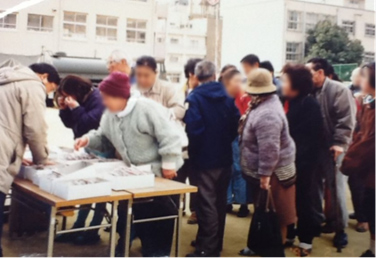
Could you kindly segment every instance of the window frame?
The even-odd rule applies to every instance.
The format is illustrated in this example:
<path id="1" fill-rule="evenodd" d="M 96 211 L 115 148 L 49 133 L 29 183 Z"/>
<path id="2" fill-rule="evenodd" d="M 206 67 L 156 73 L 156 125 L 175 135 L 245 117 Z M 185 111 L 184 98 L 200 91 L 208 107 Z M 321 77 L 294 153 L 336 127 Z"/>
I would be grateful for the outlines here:
<path id="1" fill-rule="evenodd" d="M 285 55 L 285 61 L 288 62 L 299 62 L 301 59 L 303 53 L 302 52 L 302 43 L 300 42 L 286 42 Z M 289 44 L 294 44 L 296 45 L 295 49 L 296 49 L 293 53 L 292 49 L 291 51 L 288 50 L 289 46 Z M 295 59 L 289 58 L 287 57 L 290 56 L 295 56 Z M 293 48 L 291 47 L 290 47 L 291 49 Z"/>
<path id="2" fill-rule="evenodd" d="M 85 13 L 70 11 L 63 11 L 63 24 L 62 22 L 63 30 L 62 28 L 63 37 L 66 39 L 87 39 L 87 19 L 88 15 L 89 14 Z M 65 33 L 65 29 L 64 27 L 66 24 L 75 26 L 74 27 L 74 32 L 70 34 L 72 35 L 70 36 L 66 34 Z M 74 14 L 74 21 L 66 21 L 65 19 L 65 15 L 66 13 L 70 13 Z M 85 32 L 86 33 L 82 34 L 77 33 L 77 29 L 76 31 L 77 26 L 81 26 L 85 27 Z M 77 15 L 85 15 L 85 22 L 77 22 Z M 84 36 L 79 36 L 79 35 L 83 35 Z"/>
<path id="3" fill-rule="evenodd" d="M 54 26 L 54 16 L 41 14 L 28 13 L 27 20 L 27 29 L 28 31 L 37 32 L 45 32 L 49 33 L 53 32 Z M 35 16 L 39 16 L 39 27 L 31 26 L 29 24 L 29 17 L 30 15 Z M 51 22 L 51 27 L 42 27 L 42 22 L 44 17 L 52 18 Z"/>
<path id="4" fill-rule="evenodd" d="M 177 84 L 181 83 L 181 73 L 173 72 L 169 73 L 167 73 L 167 77 L 171 83 L 175 83 Z"/>
<path id="5" fill-rule="evenodd" d="M 111 16 L 98 14 L 96 16 L 96 30 L 95 34 L 96 40 L 101 41 L 110 42 L 114 42 L 118 41 L 118 24 L 119 18 L 115 16 Z M 99 37 L 97 29 L 100 28 L 105 29 L 105 36 L 100 36 Z M 100 17 L 104 17 L 106 20 L 106 24 L 99 24 L 98 22 L 98 18 Z M 110 36 L 109 37 L 108 31 L 111 30 L 111 29 L 116 31 L 116 35 L 114 38 Z M 109 19 L 115 19 L 116 21 L 116 25 L 109 25 Z"/>
<path id="6" fill-rule="evenodd" d="M 295 31 L 300 32 L 302 29 L 302 12 L 294 10 L 288 10 L 287 16 L 288 14 L 287 21 L 287 30 L 291 31 Z M 292 19 L 291 20 L 293 12 L 294 13 L 296 13 L 296 20 Z M 292 27 L 290 25 L 296 25 Z"/>
<path id="7" fill-rule="evenodd" d="M 375 35 L 375 24 L 367 23 L 365 25 L 365 36 L 368 37 L 374 37 Z M 372 31 L 374 32 L 370 34 L 366 32 L 369 32 L 369 31 L 373 32 Z M 368 26 L 374 27 L 372 28 L 368 28 Z"/>
<path id="8" fill-rule="evenodd" d="M 3 30 L 17 30 L 18 13 L 11 13 L 5 16 L 5 17 L 0 19 L 0 29 Z M 11 15 L 14 15 L 15 17 L 15 23 L 13 24 L 9 23 L 5 23 L 5 19 L 9 16 Z M 10 27 L 8 26 L 10 25 L 14 25 L 14 27 Z M 5 11 L 0 11 L 0 13 L 4 12 Z M 8 27 L 4 27 L 7 25 Z"/>
<path id="9" fill-rule="evenodd" d="M 147 42 L 148 22 L 148 20 L 139 19 L 133 18 L 127 18 L 126 20 L 127 24 L 126 29 L 126 42 L 129 43 L 142 44 L 146 44 Z M 129 40 L 129 32 L 133 32 L 135 35 L 135 36 L 134 40 Z M 136 25 L 135 24 L 135 28 L 132 27 L 128 27 L 129 20 L 130 21 L 134 21 Z M 138 28 L 138 23 L 145 23 L 145 28 Z M 143 32 L 145 36 L 143 40 L 140 36 Z"/>
<path id="10" fill-rule="evenodd" d="M 365 53 L 364 51 L 363 58 L 363 62 L 366 63 L 374 62 L 375 60 L 375 52 L 367 51 Z"/>
<path id="11" fill-rule="evenodd" d="M 347 20 L 342 20 L 342 22 L 341 27 L 350 35 L 355 35 L 356 23 L 355 21 Z M 351 23 L 351 26 L 348 24 Z M 352 31 L 349 31 L 350 30 Z"/>

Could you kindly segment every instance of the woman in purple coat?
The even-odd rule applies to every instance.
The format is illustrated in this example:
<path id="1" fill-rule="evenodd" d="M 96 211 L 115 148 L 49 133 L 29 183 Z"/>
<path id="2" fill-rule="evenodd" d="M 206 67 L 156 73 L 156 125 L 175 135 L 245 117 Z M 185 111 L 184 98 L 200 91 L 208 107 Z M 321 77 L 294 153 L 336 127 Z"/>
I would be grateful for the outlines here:
<path id="1" fill-rule="evenodd" d="M 72 129 L 74 134 L 74 139 L 79 138 L 90 131 L 98 128 L 104 108 L 100 93 L 97 89 L 93 87 L 90 80 L 74 75 L 70 75 L 65 77 L 60 84 L 58 91 L 59 96 L 57 100 L 60 111 L 60 117 L 65 126 Z M 98 230 L 88 230 L 83 233 L 77 232 L 59 235 L 55 240 L 59 242 L 72 242 L 78 245 L 97 243 L 101 238 L 98 234 Z M 77 228 L 84 227 L 87 218 L 91 208 L 91 205 L 81 206 L 77 219 L 72 228 Z M 95 226 L 101 224 L 104 214 L 106 210 L 105 203 L 98 203 L 95 208 L 95 212 L 92 220 L 89 226 Z"/>

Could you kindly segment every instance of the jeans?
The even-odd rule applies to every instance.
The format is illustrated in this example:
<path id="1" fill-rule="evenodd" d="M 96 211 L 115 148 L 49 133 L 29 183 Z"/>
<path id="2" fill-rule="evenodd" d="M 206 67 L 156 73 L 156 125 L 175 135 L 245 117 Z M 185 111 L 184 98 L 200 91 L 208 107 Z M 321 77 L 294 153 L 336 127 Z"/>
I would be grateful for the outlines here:
<path id="1" fill-rule="evenodd" d="M 88 217 L 92 204 L 87 204 L 89 205 L 81 205 L 81 208 L 78 213 L 78 216 L 74 224 L 73 228 L 80 228 L 85 226 L 87 217 Z M 106 207 L 106 203 L 97 203 L 96 205 L 95 203 L 94 215 L 90 224 L 90 226 L 96 226 L 101 224 L 105 213 Z M 95 230 L 98 231 L 99 229 Z"/>
<path id="2" fill-rule="evenodd" d="M 3 254 L 1 245 L 2 231 L 3 231 L 4 209 L 6 196 L 7 195 L 2 192 L 0 192 L 0 257 L 3 257 Z"/>
<path id="3" fill-rule="evenodd" d="M 233 155 L 233 160 L 232 173 L 228 189 L 227 190 L 227 204 L 237 203 L 238 204 L 247 204 L 247 186 L 246 182 L 242 176 L 242 173 L 240 163 L 240 151 L 238 138 L 237 138 L 233 141 L 232 145 Z"/>
<path id="4" fill-rule="evenodd" d="M 203 170 L 198 171 L 198 182 L 197 211 L 196 209 L 199 228 L 196 239 L 196 252 L 204 252 L 209 256 L 218 256 L 222 249 L 226 216 L 226 209 L 227 189 L 231 175 L 231 167 L 226 168 Z"/>

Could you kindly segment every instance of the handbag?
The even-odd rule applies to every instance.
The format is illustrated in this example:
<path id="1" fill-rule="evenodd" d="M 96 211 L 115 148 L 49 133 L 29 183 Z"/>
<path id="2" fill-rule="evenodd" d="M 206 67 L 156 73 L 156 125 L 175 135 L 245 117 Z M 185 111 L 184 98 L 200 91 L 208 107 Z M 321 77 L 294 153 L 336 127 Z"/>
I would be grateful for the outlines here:
<path id="1" fill-rule="evenodd" d="M 247 246 L 250 249 L 258 255 L 264 257 L 285 257 L 284 248 L 282 241 L 281 233 L 277 215 L 275 209 L 274 203 L 271 192 L 271 189 L 267 190 L 260 190 L 258 198 L 255 204 L 255 210 L 250 227 Z"/>

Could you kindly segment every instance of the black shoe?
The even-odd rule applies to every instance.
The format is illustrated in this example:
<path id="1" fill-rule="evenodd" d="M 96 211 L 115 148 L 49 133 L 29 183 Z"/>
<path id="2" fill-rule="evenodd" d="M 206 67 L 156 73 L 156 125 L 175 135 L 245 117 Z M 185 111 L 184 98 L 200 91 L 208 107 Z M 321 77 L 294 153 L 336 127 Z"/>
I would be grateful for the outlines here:
<path id="1" fill-rule="evenodd" d="M 367 250 L 367 251 L 363 253 L 360 257 L 375 257 L 375 256 L 374 252 L 373 254 L 371 250 Z"/>
<path id="2" fill-rule="evenodd" d="M 84 234 L 82 234 L 76 237 L 73 242 L 76 245 L 92 245 L 96 244 L 100 241 L 100 237 L 95 229 L 94 231 L 90 230 L 92 231 L 85 231 Z"/>
<path id="3" fill-rule="evenodd" d="M 190 245 L 193 247 L 196 247 L 196 240 L 192 240 Z"/>
<path id="4" fill-rule="evenodd" d="M 228 204 L 226 207 L 226 213 L 232 213 L 233 209 L 233 208 L 232 204 Z"/>
<path id="5" fill-rule="evenodd" d="M 240 218 L 246 217 L 248 216 L 250 212 L 247 205 L 241 205 L 239 210 L 237 214 L 237 217 L 242 217 Z"/>
<path id="6" fill-rule="evenodd" d="M 221 255 L 218 253 L 213 254 L 207 253 L 204 251 L 198 252 L 200 251 L 195 251 L 194 253 L 190 253 L 185 256 L 188 257 L 218 257 Z"/>
<path id="7" fill-rule="evenodd" d="M 59 234 L 55 237 L 54 241 L 60 243 L 65 243 L 72 242 L 78 237 L 80 233 L 83 233 L 81 232 L 73 232 L 71 233 Z"/>
<path id="8" fill-rule="evenodd" d="M 341 248 L 345 248 L 348 244 L 348 237 L 346 233 L 344 232 L 339 232 L 341 233 L 336 233 L 334 237 L 333 242 L 334 247 Z"/>
<path id="9" fill-rule="evenodd" d="M 356 220 L 356 216 L 355 213 L 350 213 L 349 215 L 349 219 L 354 220 Z"/>
<path id="10" fill-rule="evenodd" d="M 335 231 L 334 227 L 332 223 L 326 223 L 323 227 L 322 225 L 321 232 L 321 233 L 328 234 L 334 233 Z"/>
<path id="11" fill-rule="evenodd" d="M 255 256 L 256 254 L 256 253 L 247 247 L 245 248 L 241 250 L 240 250 L 238 254 L 242 256 Z"/>
<path id="12" fill-rule="evenodd" d="M 286 239 L 286 242 L 284 243 L 284 247 L 287 248 L 293 247 L 294 245 L 295 238 L 293 239 Z"/>

